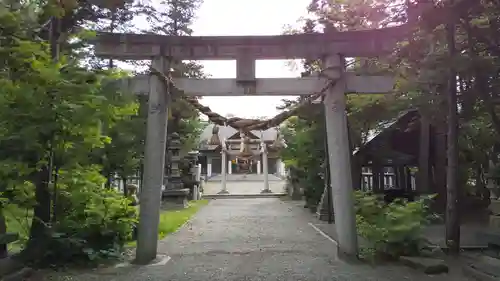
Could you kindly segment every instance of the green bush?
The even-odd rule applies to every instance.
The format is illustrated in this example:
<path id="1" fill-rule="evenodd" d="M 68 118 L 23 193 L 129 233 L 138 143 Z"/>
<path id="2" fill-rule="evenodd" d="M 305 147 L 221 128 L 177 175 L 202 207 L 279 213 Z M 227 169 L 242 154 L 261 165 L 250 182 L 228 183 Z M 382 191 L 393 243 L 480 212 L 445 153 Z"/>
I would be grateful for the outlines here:
<path id="1" fill-rule="evenodd" d="M 125 243 L 131 239 L 132 229 L 137 220 L 137 212 L 135 207 L 129 206 L 130 201 L 117 192 L 103 187 L 105 180 L 99 173 L 97 168 L 79 168 L 69 171 L 62 171 L 59 180 L 57 194 L 57 219 L 52 228 L 53 238 L 46 257 L 51 263 L 84 262 L 82 263 L 96 262 L 102 259 L 116 257 L 121 255 Z"/>
<path id="2" fill-rule="evenodd" d="M 321 199 L 322 194 L 324 190 L 324 181 L 321 174 L 313 173 L 318 169 L 309 169 L 311 170 L 296 167 L 296 166 L 291 165 L 288 166 L 289 172 L 289 182 L 293 184 L 290 185 L 296 184 L 300 186 L 303 190 L 304 195 L 307 207 L 311 209 L 312 212 L 316 212 L 317 205 Z"/>
<path id="3" fill-rule="evenodd" d="M 422 198 L 412 202 L 408 202 L 405 200 L 396 200 L 388 205 L 381 197 L 360 191 L 355 191 L 355 204 L 357 227 L 359 236 L 365 239 L 369 245 L 368 249 L 363 249 L 370 259 L 383 258 L 396 259 L 403 255 L 418 255 L 424 245 L 425 241 L 422 236 L 423 228 L 428 225 L 433 217 L 429 211 L 428 205 L 429 197 Z"/>

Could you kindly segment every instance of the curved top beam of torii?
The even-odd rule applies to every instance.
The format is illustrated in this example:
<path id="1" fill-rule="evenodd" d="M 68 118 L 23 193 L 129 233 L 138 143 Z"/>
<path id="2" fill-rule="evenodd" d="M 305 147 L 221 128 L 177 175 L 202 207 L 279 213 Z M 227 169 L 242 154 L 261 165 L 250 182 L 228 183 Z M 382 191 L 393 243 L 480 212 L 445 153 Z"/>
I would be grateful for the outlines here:
<path id="1" fill-rule="evenodd" d="M 341 54 L 347 57 L 371 57 L 390 52 L 394 49 L 396 43 L 408 34 L 409 30 L 407 25 L 369 30 L 337 32 L 264 36 L 172 36 L 148 34 L 127 34 L 100 32 L 94 42 L 96 46 L 95 52 L 98 56 L 106 58 L 142 60 L 160 56 L 170 57 L 180 60 L 216 60 L 220 59 L 239 60 L 242 55 L 255 59 L 286 59 L 317 58 L 332 53 Z"/>

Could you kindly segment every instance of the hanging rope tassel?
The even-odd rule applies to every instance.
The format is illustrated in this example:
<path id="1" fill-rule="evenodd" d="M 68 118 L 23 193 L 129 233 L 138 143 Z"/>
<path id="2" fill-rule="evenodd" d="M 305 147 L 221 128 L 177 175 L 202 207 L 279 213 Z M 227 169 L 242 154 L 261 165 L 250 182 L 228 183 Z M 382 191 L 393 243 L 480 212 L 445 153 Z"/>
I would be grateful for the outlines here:
<path id="1" fill-rule="evenodd" d="M 240 150 L 239 157 L 245 159 L 247 159 L 253 157 L 253 154 L 250 147 L 250 138 L 242 131 L 240 131 L 241 142 L 240 145 Z"/>
<path id="2" fill-rule="evenodd" d="M 212 129 L 212 136 L 209 141 L 209 145 L 219 145 L 221 144 L 219 136 L 219 126 L 218 126 L 214 124 L 213 128 Z"/>

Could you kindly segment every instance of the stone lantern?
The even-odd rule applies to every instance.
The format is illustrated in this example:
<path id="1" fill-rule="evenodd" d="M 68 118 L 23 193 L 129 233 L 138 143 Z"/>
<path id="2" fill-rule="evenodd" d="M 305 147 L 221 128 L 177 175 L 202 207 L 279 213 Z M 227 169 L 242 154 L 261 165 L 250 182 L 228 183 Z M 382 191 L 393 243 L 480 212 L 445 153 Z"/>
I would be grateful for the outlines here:
<path id="1" fill-rule="evenodd" d="M 176 133 L 172 133 L 169 139 L 168 152 L 168 156 L 166 166 L 168 167 L 167 182 L 165 190 L 163 191 L 162 198 L 165 206 L 172 208 L 186 208 L 187 206 L 189 191 L 189 189 L 185 188 L 182 181 L 182 177 L 179 165 L 181 160 L 180 152 L 181 148 L 180 136 Z"/>
<path id="2" fill-rule="evenodd" d="M 181 176 L 179 164 L 180 164 L 181 158 L 180 154 L 181 146 L 179 135 L 177 133 L 173 133 L 171 136 L 168 148 L 170 157 L 170 161 L 169 188 L 182 188 Z"/>

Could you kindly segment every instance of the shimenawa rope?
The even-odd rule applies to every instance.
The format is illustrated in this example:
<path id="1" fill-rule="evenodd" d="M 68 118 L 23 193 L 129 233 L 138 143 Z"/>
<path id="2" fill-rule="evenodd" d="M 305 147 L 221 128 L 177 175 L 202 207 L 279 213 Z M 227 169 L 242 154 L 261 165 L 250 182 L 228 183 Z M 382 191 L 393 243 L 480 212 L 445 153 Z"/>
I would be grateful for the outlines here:
<path id="1" fill-rule="evenodd" d="M 210 107 L 203 105 L 194 97 L 183 95 L 183 98 L 196 109 L 206 116 L 213 123 L 220 126 L 229 126 L 241 132 L 248 132 L 254 130 L 266 130 L 273 127 L 276 127 L 290 117 L 296 114 L 301 107 L 311 103 L 318 98 L 324 96 L 324 93 L 331 87 L 335 85 L 336 80 L 331 80 L 318 92 L 314 92 L 305 99 L 300 102 L 293 108 L 278 114 L 272 118 L 264 120 L 242 118 L 236 117 L 227 118 L 211 110 Z M 151 74 L 156 76 L 164 83 L 167 90 L 170 88 L 176 88 L 179 92 L 184 93 L 181 89 L 177 88 L 170 77 L 154 68 L 151 68 Z M 213 138 L 214 143 L 221 143 L 218 139 L 218 131 L 219 129 L 214 126 L 212 140 Z M 215 134 L 217 139 L 214 139 Z"/>

